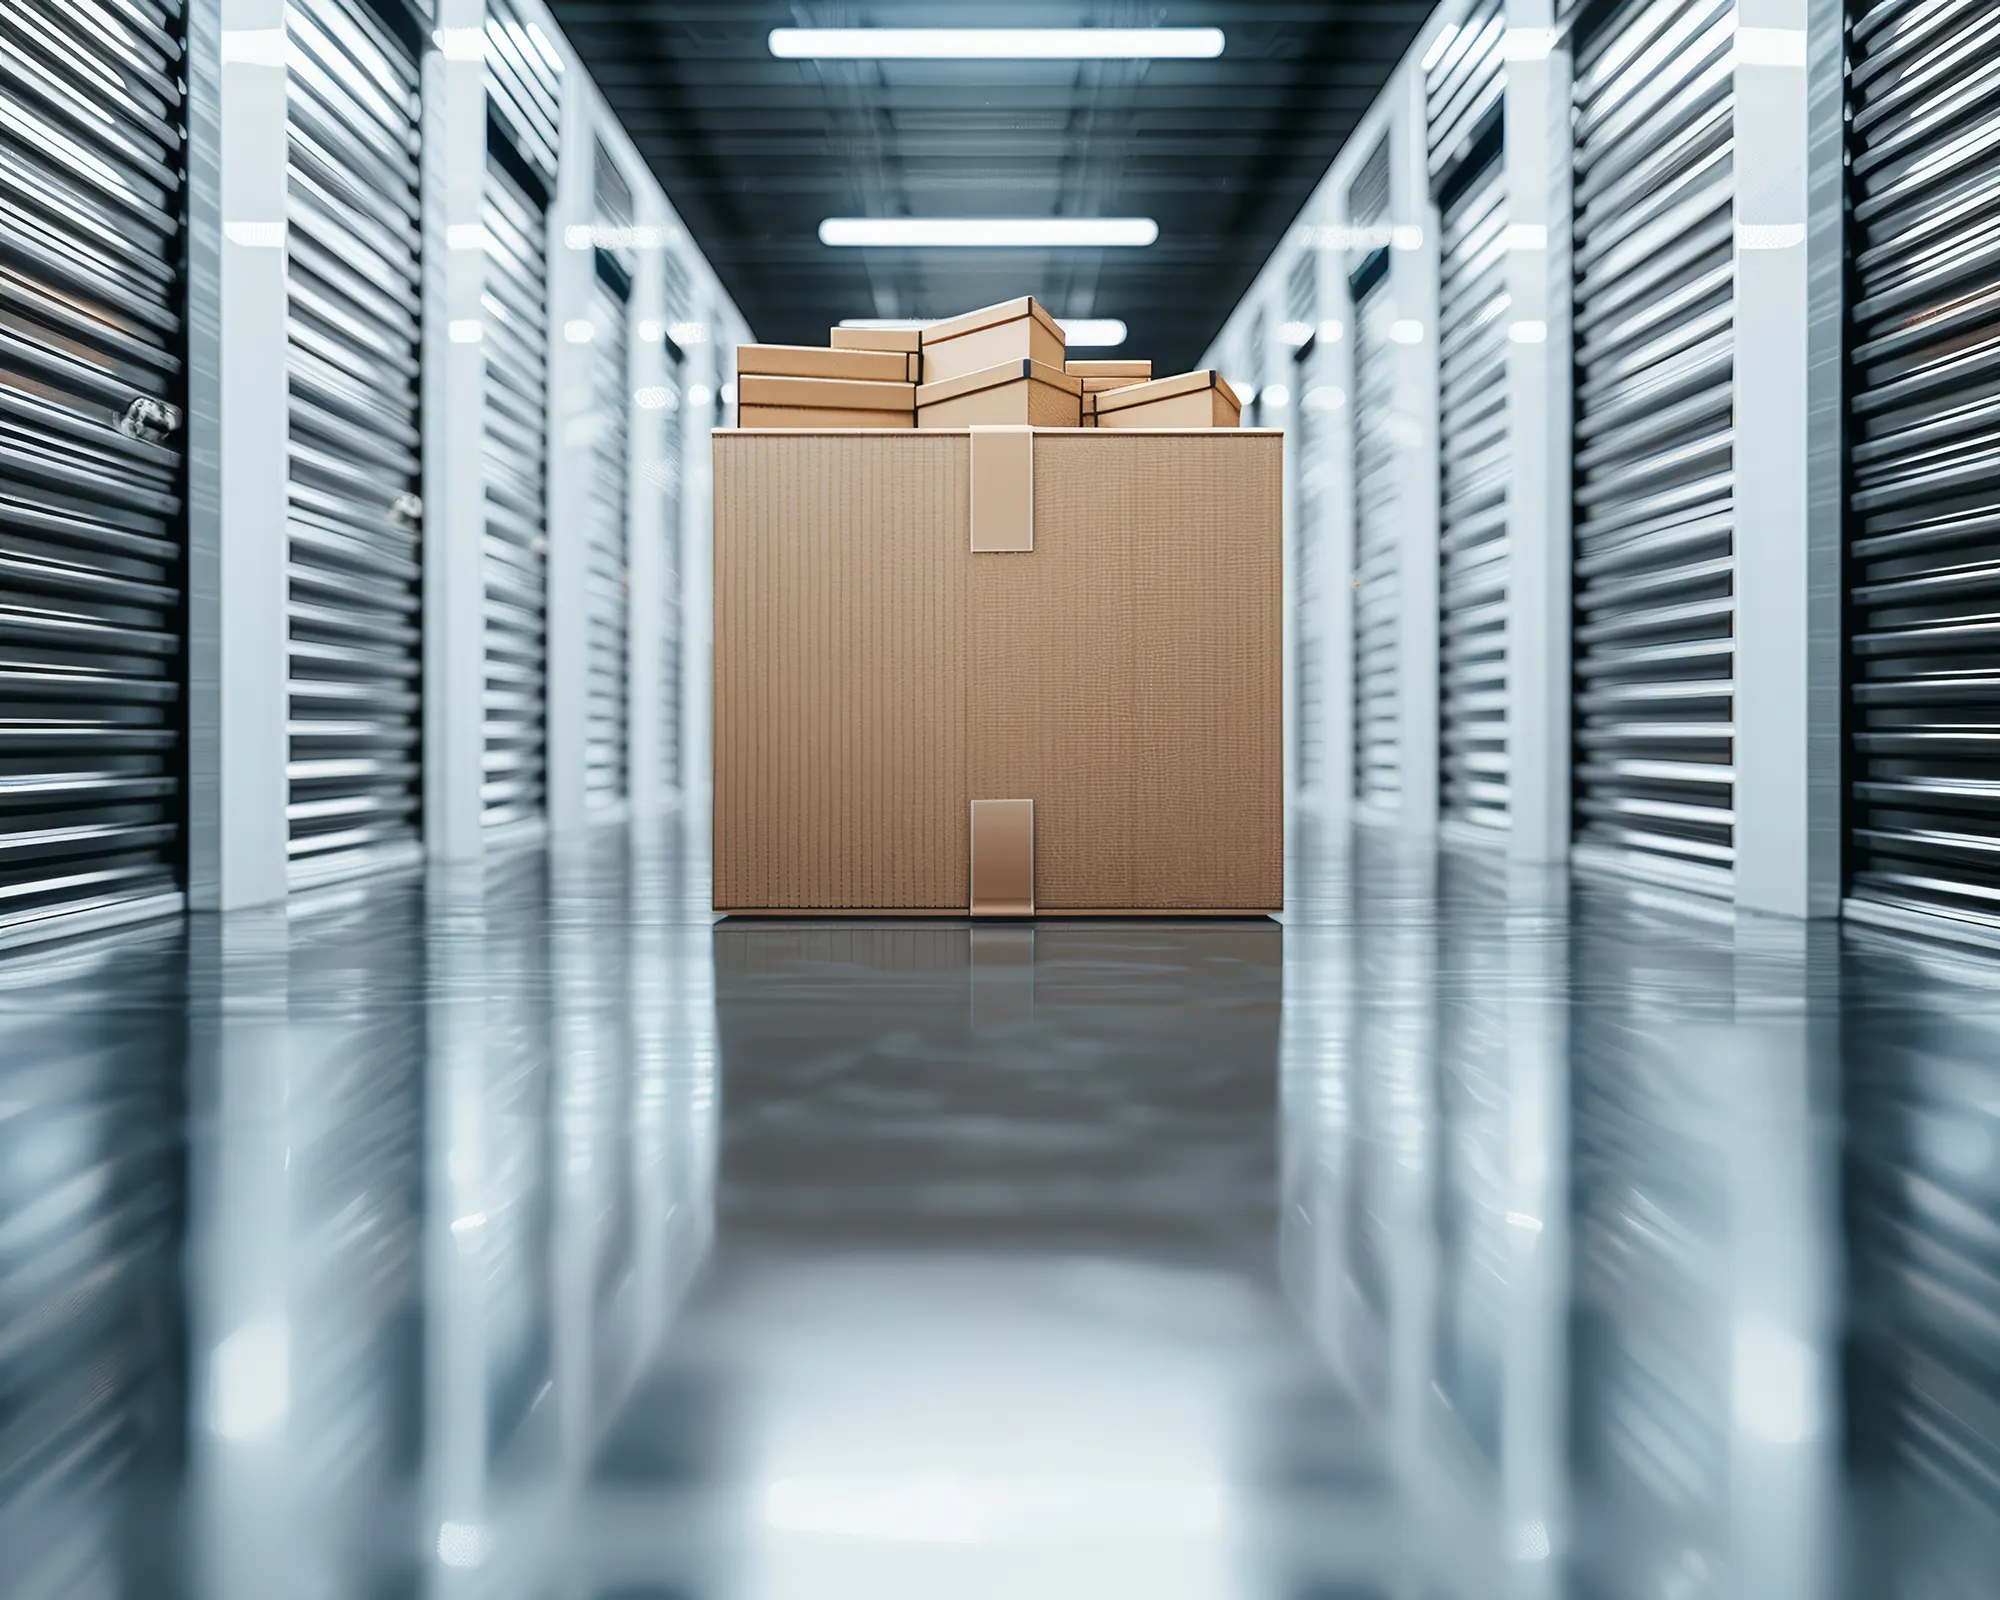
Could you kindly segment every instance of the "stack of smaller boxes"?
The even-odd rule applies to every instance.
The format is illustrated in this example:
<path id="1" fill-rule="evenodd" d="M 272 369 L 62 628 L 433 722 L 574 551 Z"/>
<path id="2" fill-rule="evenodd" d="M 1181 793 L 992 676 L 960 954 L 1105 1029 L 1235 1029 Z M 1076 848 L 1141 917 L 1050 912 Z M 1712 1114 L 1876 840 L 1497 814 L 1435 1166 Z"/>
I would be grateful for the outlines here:
<path id="1" fill-rule="evenodd" d="M 745 429 L 962 428 L 981 426 L 1172 428 L 1239 426 L 1241 406 L 1214 372 L 1197 372 L 1153 381 L 1149 361 L 1068 361 L 1061 326 L 1034 298 L 1025 296 L 918 329 L 833 329 L 829 347 L 750 345 L 737 349 L 738 426 Z"/>

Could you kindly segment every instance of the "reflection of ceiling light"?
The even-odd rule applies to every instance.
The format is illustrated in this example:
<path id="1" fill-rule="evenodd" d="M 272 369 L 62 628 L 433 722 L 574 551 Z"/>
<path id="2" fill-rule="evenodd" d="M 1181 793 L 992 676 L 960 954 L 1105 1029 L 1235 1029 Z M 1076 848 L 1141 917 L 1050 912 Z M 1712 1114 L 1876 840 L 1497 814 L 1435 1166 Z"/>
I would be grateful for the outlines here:
<path id="1" fill-rule="evenodd" d="M 1265 405 L 1273 409 L 1283 409 L 1289 404 L 1290 396 L 1288 388 L 1281 384 L 1275 384 L 1266 387 L 1262 392 L 1262 399 Z"/>
<path id="2" fill-rule="evenodd" d="M 1311 323 L 1303 321 L 1288 321 L 1280 325 L 1279 334 L 1283 342 L 1296 349 L 1306 344 L 1313 336 L 1314 329 Z"/>
<path id="3" fill-rule="evenodd" d="M 1247 408 L 1255 401 L 1258 392 L 1255 386 L 1245 381 L 1225 379 L 1229 387 L 1237 397 L 1240 407 Z"/>
<path id="4" fill-rule="evenodd" d="M 1427 72 L 1437 65 L 1456 40 L 1459 31 L 1455 24 L 1446 24 L 1429 48 L 1421 61 L 1420 70 Z"/>
<path id="5" fill-rule="evenodd" d="M 719 390 L 719 399 L 726 405 L 735 403 L 737 397 L 736 384 L 732 381 L 723 383 Z"/>
<path id="6" fill-rule="evenodd" d="M 1316 386 L 1306 391 L 1302 403 L 1306 409 L 1323 412 L 1337 410 L 1345 401 L 1344 391 L 1335 386 Z"/>
<path id="7" fill-rule="evenodd" d="M 1151 218 L 883 218 L 837 217 L 823 220 L 818 235 L 824 245 L 846 247 L 1143 247 L 1155 242 L 1159 227 Z"/>
<path id="8" fill-rule="evenodd" d="M 1327 319 L 1320 322 L 1317 329 L 1318 339 L 1323 343 L 1336 343 L 1343 337 L 1343 325 L 1338 319 Z"/>
<path id="9" fill-rule="evenodd" d="M 699 407 L 707 405 L 712 398 L 711 392 L 706 385 L 698 383 L 689 387 L 687 394 L 688 401 L 692 406 Z"/>
<path id="10" fill-rule="evenodd" d="M 1222 55 L 1226 38 L 1220 29 L 1209 27 L 1186 28 L 929 28 L 773 29 L 768 38 L 772 55 L 788 59 L 1001 59 L 1005 60 L 1150 59 L 1208 59 Z"/>
<path id="11" fill-rule="evenodd" d="M 1107 348 L 1123 345 L 1127 336 L 1127 325 L 1120 319 L 1058 319 L 1065 336 L 1066 346 L 1080 348 Z"/>
<path id="12" fill-rule="evenodd" d="M 668 329 L 668 333 L 675 343 L 683 347 L 705 344 L 709 335 L 705 323 L 690 321 L 672 323 Z"/>
<path id="13" fill-rule="evenodd" d="M 567 342 L 573 344 L 583 344 L 591 342 L 595 333 L 594 325 L 587 319 L 571 319 L 564 324 L 564 335 Z"/>
<path id="14" fill-rule="evenodd" d="M 1409 319 L 1399 319 L 1391 324 L 1389 331 L 1390 340 L 1399 344 L 1412 345 L 1421 343 L 1424 338 L 1424 326 L 1420 321 Z"/>

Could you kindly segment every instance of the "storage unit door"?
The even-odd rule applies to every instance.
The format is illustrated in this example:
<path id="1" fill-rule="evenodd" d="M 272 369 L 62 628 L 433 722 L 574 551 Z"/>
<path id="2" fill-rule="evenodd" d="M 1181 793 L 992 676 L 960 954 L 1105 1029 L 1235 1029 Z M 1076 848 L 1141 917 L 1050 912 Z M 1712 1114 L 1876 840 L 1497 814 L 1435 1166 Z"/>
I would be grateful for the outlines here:
<path id="1" fill-rule="evenodd" d="M 0 7 L 0 945 L 178 910 L 181 900 L 183 742 L 182 284 L 177 272 L 185 140 L 179 6 L 8 4 Z"/>
<path id="2" fill-rule="evenodd" d="M 1323 379 L 1316 376 L 1325 362 L 1316 341 L 1300 364 L 1294 460 L 1296 517 L 1295 596 L 1294 785 L 1316 801 L 1324 796 L 1330 777 L 1327 688 L 1329 525 L 1332 461 L 1328 443 L 1332 420 Z"/>
<path id="3" fill-rule="evenodd" d="M 1396 481 L 1397 456 L 1393 440 L 1395 347 L 1388 335 L 1394 312 L 1386 283 L 1379 283 L 1362 298 L 1355 311 L 1355 492 L 1356 508 L 1353 652 L 1355 796 L 1364 809 L 1393 814 L 1401 802 L 1401 635 L 1400 530 Z"/>
<path id="4" fill-rule="evenodd" d="M 1580 864 L 1720 895 L 1733 892 L 1733 60 L 1734 0 L 1634 0 L 1578 45 L 1575 85 L 1575 348 L 1579 379 L 1575 431 L 1576 858 Z"/>
<path id="5" fill-rule="evenodd" d="M 420 859 L 421 527 L 418 408 L 420 313 L 419 72 L 407 47 L 384 28 L 364 0 L 293 0 L 286 10 L 288 42 L 289 730 L 289 854 L 293 886 L 324 882 Z"/>
<path id="6" fill-rule="evenodd" d="M 615 806 L 629 795 L 629 617 L 628 594 L 629 543 L 627 509 L 629 455 L 627 302 L 600 274 L 593 287 L 591 362 L 593 457 L 588 504 L 586 797 L 593 809 Z"/>
<path id="7" fill-rule="evenodd" d="M 485 654 L 483 816 L 488 827 L 536 821 L 546 814 L 546 583 L 547 273 L 544 211 L 495 156 L 488 155 L 482 207 L 486 257 L 483 301 L 485 361 L 483 459 L 486 516 L 484 555 Z"/>
<path id="8" fill-rule="evenodd" d="M 2000 36 L 1990 0 L 1953 0 L 1921 6 L 1878 0 L 1855 6 L 1852 39 L 1853 300 L 1851 402 L 1852 897 L 1852 910 L 1890 920 L 1929 913 L 1953 919 L 1977 938 L 2000 939 Z"/>
<path id="9" fill-rule="evenodd" d="M 1506 182 L 1502 164 L 1492 161 L 1442 212 L 1440 367 L 1441 521 L 1441 807 L 1445 819 L 1500 830 L 1509 825 L 1508 662 L 1507 653 L 1510 562 L 1507 522 L 1507 482 L 1511 471 L 1507 395 Z"/>

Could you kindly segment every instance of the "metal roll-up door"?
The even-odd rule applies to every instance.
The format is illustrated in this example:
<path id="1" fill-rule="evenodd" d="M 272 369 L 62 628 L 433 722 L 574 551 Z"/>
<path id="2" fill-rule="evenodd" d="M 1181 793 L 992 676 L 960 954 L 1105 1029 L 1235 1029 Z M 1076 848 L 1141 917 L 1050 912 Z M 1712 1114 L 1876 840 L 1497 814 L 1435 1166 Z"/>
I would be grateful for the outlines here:
<path id="1" fill-rule="evenodd" d="M 601 258 L 592 296 L 591 386 L 594 439 L 586 529 L 588 560 L 587 592 L 586 799 L 592 808 L 604 809 L 622 803 L 629 794 L 629 538 L 627 513 L 629 472 L 628 281 L 614 264 Z"/>
<path id="2" fill-rule="evenodd" d="M 531 822 L 545 815 L 546 777 L 547 562 L 546 509 L 547 405 L 547 289 L 546 226 L 542 205 L 496 156 L 488 155 L 482 206 L 485 240 L 483 466 L 485 489 L 484 593 L 485 639 L 483 817 L 488 827 Z"/>
<path id="3" fill-rule="evenodd" d="M 1480 0 L 1428 73 L 1429 167 L 1441 214 L 1440 343 L 1440 814 L 1448 821 L 1500 831 L 1510 823 L 1508 624 L 1510 557 L 1507 523 L 1507 485 L 1511 469 L 1507 377 L 1507 184 L 1501 153 L 1503 7 L 1498 0 Z"/>
<path id="4" fill-rule="evenodd" d="M 181 225 L 186 133 L 178 3 L 0 5 L 0 945 L 178 911 L 183 850 L 184 521 Z"/>
<path id="5" fill-rule="evenodd" d="M 1854 299 L 1851 354 L 1852 911 L 1872 917 L 1944 916 L 1980 939 L 2000 938 L 2000 487 L 2000 35 L 1988 0 L 1949 0 L 1920 6 L 1882 0 L 1854 7 L 1851 68 Z"/>
<path id="6" fill-rule="evenodd" d="M 1734 884 L 1733 743 L 1733 0 L 1640 0 L 1617 11 L 1578 47 L 1575 86 L 1575 354 L 1578 371 L 1574 556 L 1578 864 L 1724 896 Z"/>
<path id="7" fill-rule="evenodd" d="M 1387 282 L 1379 277 L 1356 303 L 1353 353 L 1355 376 L 1355 550 L 1353 660 L 1354 795 L 1364 810 L 1393 814 L 1401 804 L 1401 567 L 1397 453 L 1393 438 L 1395 388 L 1393 343 L 1389 332 L 1395 316 Z"/>
<path id="8" fill-rule="evenodd" d="M 421 519 L 418 411 L 421 281 L 419 75 L 415 52 L 362 0 L 292 0 L 285 10 L 288 41 L 289 755 L 290 880 L 299 887 L 413 862 L 421 858 Z"/>
<path id="9" fill-rule="evenodd" d="M 540 29 L 523 20 L 511 0 L 488 0 L 484 42 L 489 146 L 482 197 L 485 261 L 482 328 L 485 351 L 483 458 L 486 520 L 484 551 L 485 680 L 482 815 L 487 827 L 531 825 L 546 818 L 548 279 L 546 205 L 554 186 L 559 136 L 559 61 Z"/>

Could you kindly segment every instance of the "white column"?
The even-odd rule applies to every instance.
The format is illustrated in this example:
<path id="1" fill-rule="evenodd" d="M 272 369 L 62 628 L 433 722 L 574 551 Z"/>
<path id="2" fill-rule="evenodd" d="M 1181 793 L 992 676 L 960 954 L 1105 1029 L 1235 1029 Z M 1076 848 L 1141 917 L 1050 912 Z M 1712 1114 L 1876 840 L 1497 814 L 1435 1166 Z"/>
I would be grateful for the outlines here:
<path id="1" fill-rule="evenodd" d="M 1439 223 L 1428 176 L 1426 94 L 1423 74 L 1410 65 L 1390 86 L 1391 213 L 1394 232 L 1388 291 L 1394 296 L 1397 363 L 1394 438 L 1401 452 L 1398 516 L 1401 523 L 1400 580 L 1402 829 L 1421 834 L 1435 829 L 1439 812 L 1439 688 L 1440 476 L 1438 418 Z"/>
<path id="2" fill-rule="evenodd" d="M 664 316 L 664 284 L 660 251 L 649 246 L 640 252 L 630 306 L 632 337 L 627 398 L 630 428 L 628 634 L 628 703 L 630 723 L 630 803 L 633 816 L 657 813 L 664 805 L 663 615 L 665 606 L 666 506 L 662 483 L 667 426 L 675 419 L 663 406 L 667 364 L 659 333 Z M 638 189 L 636 219 L 646 239 L 661 237 L 669 221 L 664 207 L 649 184 Z"/>
<path id="3" fill-rule="evenodd" d="M 1839 705 L 1838 650 L 1840 557 L 1837 521 L 1816 526 L 1809 513 L 1808 429 L 1810 297 L 1807 185 L 1809 130 L 1807 86 L 1808 0 L 1741 0 L 1736 53 L 1736 361 L 1735 365 L 1736 663 L 1735 728 L 1737 901 L 1744 907 L 1796 916 L 1831 914 L 1837 907 L 1839 859 Z"/>
<path id="4" fill-rule="evenodd" d="M 190 551 L 190 708 L 192 779 L 190 890 L 196 909 L 219 910 L 273 903 L 287 894 L 287 677 L 286 98 L 284 0 L 221 0 L 218 166 L 220 206 L 215 420 L 194 419 L 193 447 L 212 450 L 213 522 L 195 528 Z"/>
<path id="5" fill-rule="evenodd" d="M 486 153 L 483 66 L 483 0 L 439 0 L 437 48 L 424 56 L 424 284 L 422 416 L 424 523 L 424 798 L 426 847 L 436 860 L 476 860 L 484 849 L 481 792 L 484 745 L 484 468 L 482 451 L 484 368 L 482 293 L 484 268 L 482 205 Z"/>
<path id="6" fill-rule="evenodd" d="M 595 259 L 587 234 L 593 211 L 595 97 L 581 71 L 570 70 L 562 78 L 562 127 L 556 191 L 549 210 L 549 466 L 547 484 L 547 814 L 551 834 L 582 827 L 586 820 L 585 768 L 587 739 L 588 611 L 587 503 L 595 461 L 589 343 L 572 341 L 571 334 L 589 325 Z"/>
<path id="7" fill-rule="evenodd" d="M 1510 250 L 1507 269 L 1512 323 L 1508 353 L 1509 415 L 1513 462 L 1508 505 L 1511 581 L 1507 613 L 1508 707 L 1513 859 L 1535 865 L 1565 861 L 1571 833 L 1571 481 L 1572 352 L 1570 317 L 1571 56 L 1553 49 L 1553 0 L 1509 0 L 1506 54 L 1505 155 Z"/>

